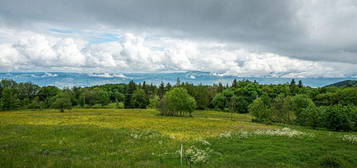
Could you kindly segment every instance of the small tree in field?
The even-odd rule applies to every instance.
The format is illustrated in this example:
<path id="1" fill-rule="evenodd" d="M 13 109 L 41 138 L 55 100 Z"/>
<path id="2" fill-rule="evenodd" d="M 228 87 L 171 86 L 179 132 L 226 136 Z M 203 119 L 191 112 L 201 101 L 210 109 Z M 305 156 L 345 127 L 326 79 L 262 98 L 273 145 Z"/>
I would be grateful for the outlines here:
<path id="1" fill-rule="evenodd" d="M 183 88 L 174 88 L 166 93 L 166 94 L 163 98 L 160 103 L 160 112 L 162 115 L 171 116 L 182 116 L 186 113 L 188 113 L 192 117 L 191 113 L 195 110 L 196 106 L 196 102 L 194 98 L 188 94 L 187 90 Z"/>
<path id="2" fill-rule="evenodd" d="M 71 101 L 70 96 L 64 93 L 62 93 L 58 95 L 55 98 L 55 100 L 53 104 L 52 103 L 52 108 L 54 108 L 58 109 L 62 112 L 64 112 L 65 109 L 71 109 L 72 105 Z"/>
<path id="3" fill-rule="evenodd" d="M 252 104 L 249 105 L 249 112 L 254 116 L 256 121 L 264 122 L 268 122 L 271 121 L 272 117 L 272 113 L 270 109 L 269 105 L 265 104 L 262 98 L 258 98 L 254 100 Z"/>
<path id="4" fill-rule="evenodd" d="M 149 99 L 149 103 L 148 108 L 154 108 L 154 109 L 158 107 L 159 107 L 159 102 L 160 104 L 159 100 L 159 96 L 155 96 Z"/>

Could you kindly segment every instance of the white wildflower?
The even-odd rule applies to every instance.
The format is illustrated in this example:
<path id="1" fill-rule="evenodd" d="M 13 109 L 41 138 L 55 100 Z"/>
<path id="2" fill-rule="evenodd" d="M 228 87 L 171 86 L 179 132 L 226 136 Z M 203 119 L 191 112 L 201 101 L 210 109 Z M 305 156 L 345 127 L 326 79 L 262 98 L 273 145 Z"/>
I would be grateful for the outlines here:
<path id="1" fill-rule="evenodd" d="M 130 133 L 130 137 L 134 138 L 135 139 L 139 139 L 141 136 L 137 134 L 132 133 L 131 135 Z"/>
<path id="2" fill-rule="evenodd" d="M 300 131 L 294 130 L 286 127 L 282 129 L 268 130 L 257 130 L 253 133 L 259 135 L 263 135 L 278 136 L 284 136 L 293 137 L 303 135 L 308 135 Z"/>
<path id="3" fill-rule="evenodd" d="M 243 132 L 239 132 L 237 135 L 237 137 L 241 139 L 246 138 L 250 137 L 249 136 L 249 132 L 245 131 L 241 131 Z"/>
<path id="4" fill-rule="evenodd" d="M 219 137 L 230 138 L 232 136 L 231 132 L 227 132 L 219 134 Z"/>
<path id="5" fill-rule="evenodd" d="M 204 145 L 210 145 L 210 144 L 207 140 L 203 139 L 199 141 Z"/>
<path id="6" fill-rule="evenodd" d="M 187 158 L 190 162 L 195 163 L 207 162 L 209 157 L 209 153 L 210 153 L 213 151 L 209 148 L 203 149 L 199 149 L 193 146 L 189 147 L 191 148 L 186 149 L 185 154 Z"/>
<path id="7" fill-rule="evenodd" d="M 357 135 L 344 135 L 342 138 L 343 141 L 353 144 L 357 144 Z"/>

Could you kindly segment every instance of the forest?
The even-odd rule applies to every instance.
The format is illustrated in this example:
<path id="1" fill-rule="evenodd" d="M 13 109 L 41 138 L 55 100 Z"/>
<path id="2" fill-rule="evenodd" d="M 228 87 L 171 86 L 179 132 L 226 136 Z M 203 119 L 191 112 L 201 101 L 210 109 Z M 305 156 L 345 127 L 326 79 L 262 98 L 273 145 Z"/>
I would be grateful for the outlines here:
<path id="1" fill-rule="evenodd" d="M 254 81 L 243 80 L 241 81 L 234 80 L 231 84 L 195 85 L 183 82 L 178 79 L 175 85 L 162 83 L 158 86 L 145 83 L 136 83 L 132 80 L 127 84 L 107 84 L 98 86 L 86 87 L 77 87 L 60 89 L 54 86 L 45 86 L 41 87 L 31 83 L 17 83 L 11 80 L 1 80 L 0 85 L 0 106 L 3 111 L 23 109 L 58 109 L 63 113 L 66 109 L 77 108 L 104 108 L 133 109 L 158 108 L 161 115 L 176 116 L 190 115 L 195 110 L 214 110 L 231 113 L 249 113 L 254 116 L 253 121 L 269 124 L 276 123 L 299 125 L 315 128 L 324 128 L 336 131 L 357 131 L 357 86 L 345 87 L 340 87 L 330 86 L 315 88 L 304 86 L 302 82 L 292 79 L 290 83 L 273 85 L 274 84 L 260 84 Z"/>

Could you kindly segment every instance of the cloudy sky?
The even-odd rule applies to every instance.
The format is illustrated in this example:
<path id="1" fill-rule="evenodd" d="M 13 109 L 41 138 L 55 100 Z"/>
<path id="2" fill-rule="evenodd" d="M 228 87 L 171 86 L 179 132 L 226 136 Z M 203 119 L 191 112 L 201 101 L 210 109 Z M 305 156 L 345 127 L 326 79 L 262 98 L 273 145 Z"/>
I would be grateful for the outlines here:
<path id="1" fill-rule="evenodd" d="M 0 72 L 23 71 L 59 71 L 82 72 L 152 72 L 185 71 L 193 70 L 215 72 L 228 75 L 249 76 L 278 76 L 283 73 L 285 77 L 357 77 L 357 1 L 353 0 L 248 0 L 114 0 L 0 0 Z"/>

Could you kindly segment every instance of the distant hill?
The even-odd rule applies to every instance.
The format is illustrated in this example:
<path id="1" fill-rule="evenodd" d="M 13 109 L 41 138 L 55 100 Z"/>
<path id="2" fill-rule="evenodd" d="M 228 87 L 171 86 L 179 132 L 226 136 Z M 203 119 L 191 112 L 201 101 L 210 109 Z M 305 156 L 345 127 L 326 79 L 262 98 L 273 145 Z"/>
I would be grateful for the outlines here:
<path id="1" fill-rule="evenodd" d="M 350 87 L 357 86 L 357 80 L 347 80 L 339 82 L 329 85 L 326 86 L 335 86 L 341 88 L 346 87 Z"/>

